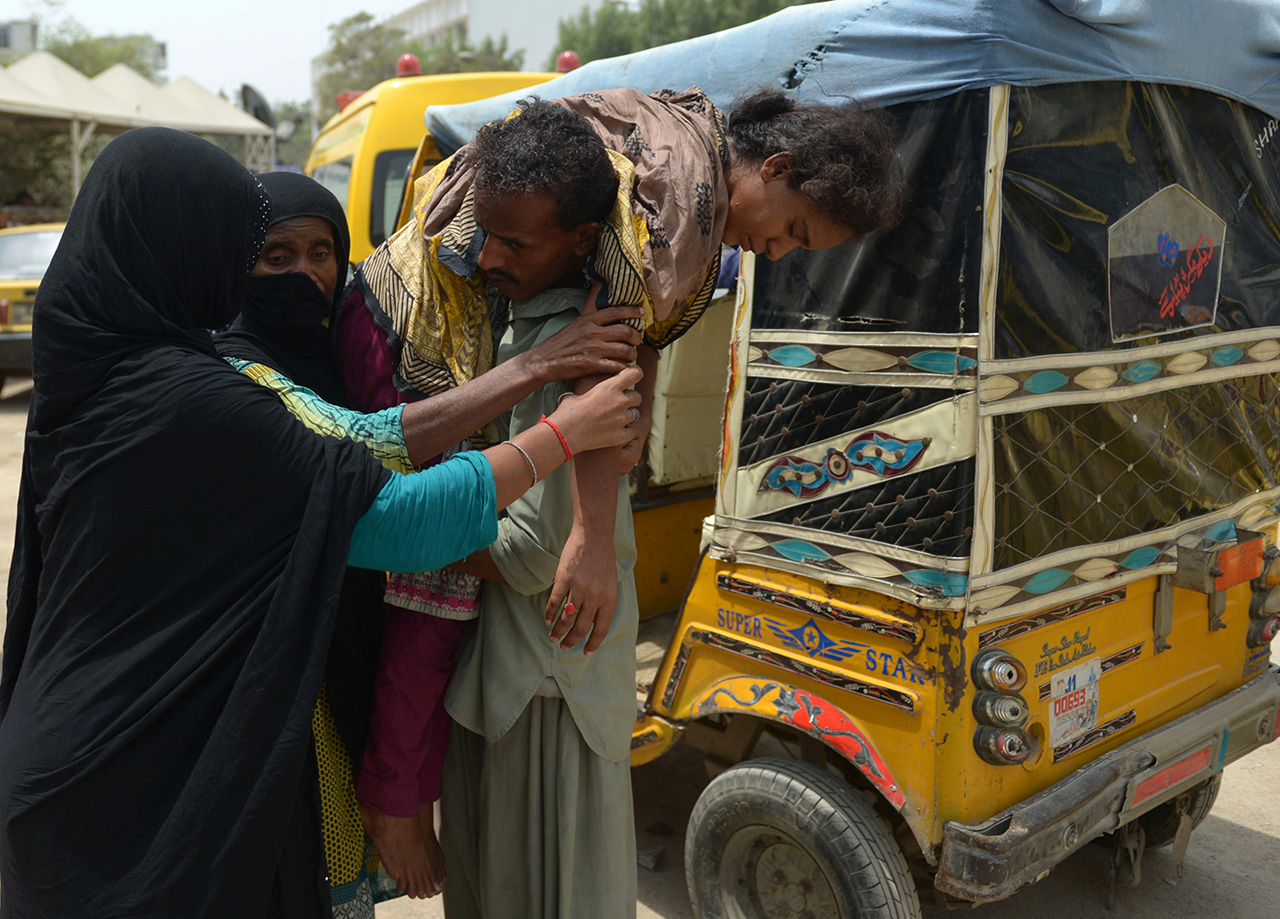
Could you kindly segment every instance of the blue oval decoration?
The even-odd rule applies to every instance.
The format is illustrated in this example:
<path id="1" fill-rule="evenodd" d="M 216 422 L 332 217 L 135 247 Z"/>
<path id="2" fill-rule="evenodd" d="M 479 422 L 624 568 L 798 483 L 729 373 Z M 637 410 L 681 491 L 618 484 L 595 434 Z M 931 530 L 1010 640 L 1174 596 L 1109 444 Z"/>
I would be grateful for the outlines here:
<path id="1" fill-rule="evenodd" d="M 1230 520 L 1223 520 L 1211 527 L 1206 534 L 1205 538 L 1211 541 L 1233 540 L 1237 538 L 1237 533 L 1235 523 Z"/>
<path id="2" fill-rule="evenodd" d="M 1150 380 L 1161 372 L 1162 368 L 1160 363 L 1148 360 L 1144 360 L 1133 365 L 1121 374 L 1129 382 L 1139 384 Z"/>
<path id="3" fill-rule="evenodd" d="M 916 585 L 940 591 L 942 595 L 950 597 L 963 595 L 967 589 L 968 581 L 966 576 L 948 572 L 930 569 L 907 571 L 902 574 L 907 580 Z"/>
<path id="4" fill-rule="evenodd" d="M 805 541 L 797 539 L 789 539 L 772 544 L 772 548 L 780 554 L 789 559 L 800 562 L 830 560 L 831 556 L 824 550 Z"/>
<path id="5" fill-rule="evenodd" d="M 936 374 L 947 374 L 969 370 L 976 366 L 976 360 L 964 355 L 954 352 L 938 350 L 928 350 L 911 355 L 906 358 L 908 364 L 917 369 Z"/>
<path id="6" fill-rule="evenodd" d="M 1211 359 L 1214 363 L 1224 367 L 1232 365 L 1241 359 L 1244 354 L 1243 350 L 1234 346 L 1225 346 L 1218 349 L 1211 354 Z"/>
<path id="7" fill-rule="evenodd" d="M 1026 391 L 1035 394 L 1041 394 L 1050 392 L 1060 388 L 1068 382 L 1069 378 L 1056 371 L 1041 371 L 1026 379 L 1022 384 Z"/>
<path id="8" fill-rule="evenodd" d="M 1063 569 L 1052 568 L 1039 572 L 1022 585 L 1022 590 L 1035 594 L 1042 594 L 1056 589 L 1071 576 L 1071 572 Z"/>
<path id="9" fill-rule="evenodd" d="M 777 363 L 793 367 L 805 366 L 814 362 L 817 357 L 816 353 L 807 347 L 796 345 L 788 345 L 768 351 L 768 355 L 771 360 Z"/>
<path id="10" fill-rule="evenodd" d="M 1130 570 L 1134 570 L 1146 567 L 1151 564 L 1162 554 L 1160 549 L 1155 547 L 1145 547 L 1133 551 L 1119 562 L 1120 566 Z"/>

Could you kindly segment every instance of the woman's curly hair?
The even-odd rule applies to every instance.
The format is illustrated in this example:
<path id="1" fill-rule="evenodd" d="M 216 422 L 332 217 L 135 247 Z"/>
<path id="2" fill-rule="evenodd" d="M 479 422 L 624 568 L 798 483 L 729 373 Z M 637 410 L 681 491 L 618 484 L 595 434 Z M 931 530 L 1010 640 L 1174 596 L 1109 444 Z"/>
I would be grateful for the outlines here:
<path id="1" fill-rule="evenodd" d="M 551 195 L 558 203 L 557 221 L 563 230 L 571 230 L 583 223 L 606 220 L 617 196 L 618 180 L 603 142 L 586 118 L 560 105 L 530 97 L 519 101 L 518 112 L 504 120 L 492 122 L 481 128 L 471 146 L 470 154 L 476 161 L 475 187 L 489 196 Z"/>
<path id="2" fill-rule="evenodd" d="M 889 117 L 882 109 L 816 104 L 800 105 L 780 90 L 761 90 L 736 101 L 728 117 L 733 154 L 757 163 L 777 153 L 790 153 L 794 159 L 789 182 L 822 212 L 851 228 L 857 235 L 891 229 L 901 220 L 908 200 L 906 180 L 898 155 L 898 136 Z"/>

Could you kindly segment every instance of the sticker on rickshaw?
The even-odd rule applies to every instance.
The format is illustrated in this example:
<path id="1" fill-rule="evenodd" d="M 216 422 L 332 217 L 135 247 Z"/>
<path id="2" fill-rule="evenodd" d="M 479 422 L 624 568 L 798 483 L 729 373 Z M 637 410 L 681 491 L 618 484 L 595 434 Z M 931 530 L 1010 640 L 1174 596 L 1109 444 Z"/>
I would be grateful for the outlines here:
<path id="1" fill-rule="evenodd" d="M 1266 645 L 1252 651 L 1246 659 L 1242 675 L 1244 679 L 1248 679 L 1262 672 L 1270 662 L 1270 646 Z"/>
<path id="2" fill-rule="evenodd" d="M 1108 284 L 1112 338 L 1117 341 L 1151 335 L 1161 335 L 1214 324 L 1218 304 L 1226 226 L 1225 222 L 1183 187 L 1171 184 L 1150 197 L 1108 228 Z"/>
<path id="3" fill-rule="evenodd" d="M 1101 670 L 1099 659 L 1095 658 L 1082 664 L 1054 675 L 1052 682 L 1049 723 L 1050 745 L 1054 747 L 1073 740 L 1096 727 L 1099 700 L 1098 683 Z"/>

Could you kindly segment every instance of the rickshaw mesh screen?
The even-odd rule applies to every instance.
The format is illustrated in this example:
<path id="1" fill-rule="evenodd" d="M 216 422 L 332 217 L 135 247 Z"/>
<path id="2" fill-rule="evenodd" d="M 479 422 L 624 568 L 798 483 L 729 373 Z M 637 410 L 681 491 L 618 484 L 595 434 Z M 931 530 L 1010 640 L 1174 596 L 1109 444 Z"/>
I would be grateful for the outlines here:
<path id="1" fill-rule="evenodd" d="M 1118 402 L 1056 407 L 997 417 L 994 425 L 995 569 L 1007 568 L 1056 551 L 1138 535 L 1182 522 L 1227 506 L 1276 485 L 1280 451 L 1280 375 L 1266 375 L 1186 387 Z"/>
<path id="2" fill-rule="evenodd" d="M 924 471 L 767 514 L 762 519 L 857 537 L 884 544 L 918 550 L 941 556 L 962 557 L 968 554 L 972 528 L 974 461 L 967 460 Z"/>
<path id="3" fill-rule="evenodd" d="M 900 387 L 826 384 L 807 381 L 752 377 L 746 381 L 740 442 L 741 446 L 740 465 L 748 465 L 795 452 L 814 444 L 844 435 L 851 442 L 859 432 L 952 397 L 954 392 L 944 389 L 907 389 Z"/>

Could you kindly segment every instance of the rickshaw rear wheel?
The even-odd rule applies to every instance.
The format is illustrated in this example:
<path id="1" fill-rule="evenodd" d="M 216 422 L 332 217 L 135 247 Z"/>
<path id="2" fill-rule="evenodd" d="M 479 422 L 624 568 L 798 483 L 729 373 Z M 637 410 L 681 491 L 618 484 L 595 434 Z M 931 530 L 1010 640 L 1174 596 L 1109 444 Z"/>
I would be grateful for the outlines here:
<path id="1" fill-rule="evenodd" d="M 1177 798 L 1158 806 L 1137 819 L 1145 831 L 1145 849 L 1163 848 L 1173 844 L 1180 820 L 1177 810 Z M 1199 826 L 1208 815 L 1218 795 L 1223 775 L 1219 773 L 1185 793 L 1191 796 L 1187 811 L 1193 830 Z"/>
<path id="2" fill-rule="evenodd" d="M 859 793 L 835 776 L 807 763 L 778 759 L 749 760 L 725 771 L 706 787 L 692 811 L 685 843 L 685 869 L 694 914 L 701 919 L 919 919 L 922 913 L 908 864 L 889 830 Z"/>

